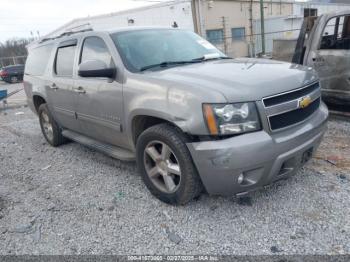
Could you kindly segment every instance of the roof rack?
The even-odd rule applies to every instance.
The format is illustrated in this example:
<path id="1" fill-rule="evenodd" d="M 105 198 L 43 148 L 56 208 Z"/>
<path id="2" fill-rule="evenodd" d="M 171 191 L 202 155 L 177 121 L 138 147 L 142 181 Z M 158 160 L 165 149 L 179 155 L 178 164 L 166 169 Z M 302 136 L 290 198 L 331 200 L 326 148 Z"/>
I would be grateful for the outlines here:
<path id="1" fill-rule="evenodd" d="M 49 38 L 45 38 L 39 41 L 39 43 L 42 43 L 48 41 L 57 39 L 65 36 L 69 36 L 77 33 L 81 33 L 90 31 L 94 31 L 93 30 L 92 28 L 88 28 L 86 29 L 75 31 L 68 31 L 64 32 L 61 34 L 55 37 Z"/>

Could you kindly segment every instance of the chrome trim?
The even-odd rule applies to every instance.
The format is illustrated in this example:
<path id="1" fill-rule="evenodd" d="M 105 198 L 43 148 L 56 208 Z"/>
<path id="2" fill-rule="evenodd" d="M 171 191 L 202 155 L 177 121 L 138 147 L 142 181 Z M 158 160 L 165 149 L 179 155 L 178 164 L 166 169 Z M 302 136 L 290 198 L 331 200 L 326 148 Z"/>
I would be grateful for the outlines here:
<path id="1" fill-rule="evenodd" d="M 71 117 L 75 119 L 75 112 L 61 107 L 54 106 L 53 108 L 55 112 L 56 113 L 65 115 Z"/>
<path id="2" fill-rule="evenodd" d="M 320 82 L 319 81 L 318 79 L 317 81 L 315 81 L 309 84 L 299 88 L 284 92 L 269 96 L 263 98 L 262 100 L 264 107 L 266 107 L 264 101 L 265 100 L 271 98 L 276 97 L 290 93 L 293 93 L 306 88 L 313 85 Z M 319 90 L 321 87 L 319 83 L 319 85 Z"/>
<path id="3" fill-rule="evenodd" d="M 300 100 L 306 96 L 309 96 L 311 99 L 311 103 L 313 102 L 321 96 L 321 91 L 322 90 L 318 89 L 310 93 L 310 94 L 302 96 L 296 99 L 283 103 L 268 107 L 265 107 L 265 109 L 267 117 L 269 117 L 281 114 L 298 109 Z"/>
<path id="4" fill-rule="evenodd" d="M 316 109 L 316 111 L 311 114 L 311 115 L 306 118 L 305 119 L 293 124 L 277 129 L 272 130 L 269 119 L 268 120 L 268 124 L 271 131 L 272 132 L 278 132 L 294 127 L 307 121 L 318 111 Z M 322 101 L 320 101 L 320 108 L 322 104 Z"/>
<path id="5" fill-rule="evenodd" d="M 281 96 L 287 94 L 296 92 L 300 90 L 302 90 L 311 86 L 315 84 L 319 83 L 319 81 L 315 81 L 305 86 L 289 91 L 270 96 L 262 98 L 262 103 L 265 109 L 265 113 L 267 118 L 268 125 L 271 132 L 275 132 L 283 130 L 299 124 L 304 122 L 312 116 L 315 112 L 307 118 L 297 123 L 289 125 L 285 127 L 277 129 L 273 129 L 271 128 L 270 117 L 271 117 L 289 112 L 300 108 L 299 103 L 301 99 L 307 96 L 311 97 L 311 103 L 320 98 L 321 98 L 321 86 L 319 85 L 317 89 L 308 94 L 299 97 L 299 98 L 271 106 L 265 106 L 264 100 L 275 97 Z M 321 106 L 321 102 L 320 100 L 320 104 Z"/>
<path id="6" fill-rule="evenodd" d="M 113 129 L 119 132 L 121 132 L 121 124 L 117 122 L 90 115 L 85 114 L 81 113 L 77 113 L 77 119 L 79 120 L 88 122 L 98 126 L 102 126 L 104 127 Z"/>

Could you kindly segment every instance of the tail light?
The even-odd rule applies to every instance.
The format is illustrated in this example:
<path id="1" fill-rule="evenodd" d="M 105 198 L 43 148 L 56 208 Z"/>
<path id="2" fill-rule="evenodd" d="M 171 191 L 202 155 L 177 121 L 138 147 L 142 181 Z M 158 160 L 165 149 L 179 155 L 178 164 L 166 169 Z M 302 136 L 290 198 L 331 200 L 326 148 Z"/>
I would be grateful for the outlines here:
<path id="1" fill-rule="evenodd" d="M 1 78 L 2 77 L 6 77 L 8 75 L 7 71 L 1 70 L 0 73 Z"/>

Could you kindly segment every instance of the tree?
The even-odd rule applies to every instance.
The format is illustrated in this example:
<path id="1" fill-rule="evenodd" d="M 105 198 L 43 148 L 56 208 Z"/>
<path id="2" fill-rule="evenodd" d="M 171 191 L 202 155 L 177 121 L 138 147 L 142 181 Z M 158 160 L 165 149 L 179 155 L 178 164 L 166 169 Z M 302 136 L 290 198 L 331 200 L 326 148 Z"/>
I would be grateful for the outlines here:
<path id="1" fill-rule="evenodd" d="M 27 51 L 26 46 L 34 39 L 20 38 L 14 38 L 8 40 L 3 43 L 0 43 L 0 66 L 4 66 L 9 65 L 15 63 L 23 63 L 25 62 L 25 58 L 19 59 L 13 59 L 13 57 L 19 57 L 17 56 L 23 57 L 27 56 Z"/>

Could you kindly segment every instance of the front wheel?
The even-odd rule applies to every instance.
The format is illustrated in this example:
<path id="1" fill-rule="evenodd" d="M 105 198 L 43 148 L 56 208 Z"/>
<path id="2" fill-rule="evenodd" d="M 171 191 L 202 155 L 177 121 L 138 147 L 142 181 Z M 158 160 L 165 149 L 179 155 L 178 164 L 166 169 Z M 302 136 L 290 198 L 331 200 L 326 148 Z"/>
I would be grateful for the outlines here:
<path id="1" fill-rule="evenodd" d="M 145 184 L 152 194 L 162 201 L 171 204 L 186 204 L 201 193 L 203 187 L 189 152 L 186 146 L 186 138 L 182 132 L 175 127 L 168 124 L 160 124 L 151 127 L 144 131 L 137 140 L 137 162 L 139 171 Z"/>

